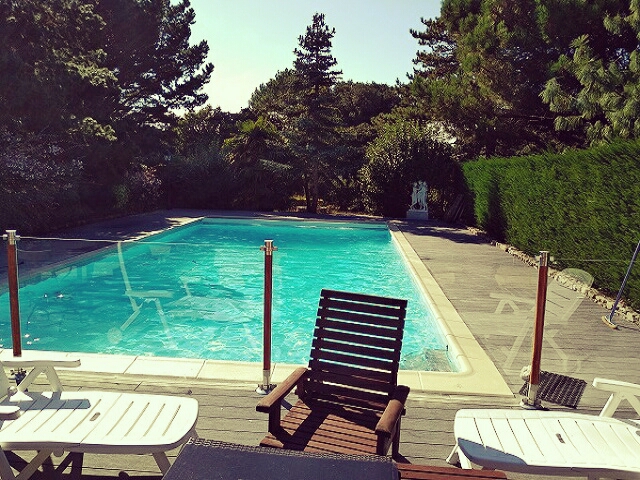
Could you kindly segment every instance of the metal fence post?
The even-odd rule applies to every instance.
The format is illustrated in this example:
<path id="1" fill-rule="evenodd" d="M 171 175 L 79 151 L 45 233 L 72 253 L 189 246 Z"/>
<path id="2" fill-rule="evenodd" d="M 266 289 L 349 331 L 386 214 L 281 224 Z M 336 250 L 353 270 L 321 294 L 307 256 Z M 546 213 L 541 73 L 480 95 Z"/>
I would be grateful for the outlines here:
<path id="1" fill-rule="evenodd" d="M 16 230 L 7 230 L 5 235 L 3 235 L 3 239 L 7 240 L 8 279 L 10 310 L 12 336 L 13 356 L 18 357 L 22 355 L 21 342 L 20 319 L 18 289 L 19 289 L 18 276 L 17 249 L 17 241 L 20 237 L 16 235 Z"/>
<path id="2" fill-rule="evenodd" d="M 527 396 L 523 401 L 523 406 L 530 408 L 540 408 L 540 402 L 537 398 L 537 394 L 540 381 L 540 371 L 544 324 L 544 320 L 546 304 L 546 300 L 548 277 L 548 251 L 541 251 L 539 264 L 538 277 L 535 320 L 532 351 L 532 357 Z"/>
<path id="3" fill-rule="evenodd" d="M 602 321 L 608 326 L 614 329 L 618 329 L 618 327 L 613 321 L 613 317 L 616 311 L 618 305 L 624 292 L 625 287 L 633 266 L 640 251 L 640 243 L 639 241 L 634 252 L 620 288 L 617 295 L 610 313 L 606 316 L 602 316 Z"/>
<path id="4" fill-rule="evenodd" d="M 270 382 L 271 374 L 271 362 L 272 312 L 272 275 L 273 253 L 278 248 L 273 245 L 273 240 L 264 240 L 265 245 L 260 248 L 265 252 L 264 289 L 263 316 L 263 383 L 257 387 L 256 392 L 262 394 L 268 394 L 275 386 Z"/>

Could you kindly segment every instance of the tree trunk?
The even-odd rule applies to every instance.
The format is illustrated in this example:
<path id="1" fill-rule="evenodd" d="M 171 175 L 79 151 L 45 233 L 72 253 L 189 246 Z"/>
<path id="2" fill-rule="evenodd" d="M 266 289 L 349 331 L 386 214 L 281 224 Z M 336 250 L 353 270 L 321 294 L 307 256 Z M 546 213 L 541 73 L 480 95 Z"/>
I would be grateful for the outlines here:
<path id="1" fill-rule="evenodd" d="M 311 202 L 310 206 L 309 213 L 317 213 L 319 192 L 319 185 L 318 187 L 319 179 L 319 162 L 316 158 L 313 163 L 312 171 L 311 198 Z"/>
<path id="2" fill-rule="evenodd" d="M 305 199 L 306 207 L 306 211 L 310 213 L 311 205 L 311 196 L 309 184 L 308 177 L 305 175 L 303 179 L 303 187 Z"/>

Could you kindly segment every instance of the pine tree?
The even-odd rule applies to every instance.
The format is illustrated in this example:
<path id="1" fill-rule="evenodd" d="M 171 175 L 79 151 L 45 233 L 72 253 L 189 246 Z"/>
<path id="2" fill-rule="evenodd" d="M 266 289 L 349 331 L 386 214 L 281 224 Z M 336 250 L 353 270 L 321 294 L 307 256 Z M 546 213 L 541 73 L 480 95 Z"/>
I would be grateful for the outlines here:
<path id="1" fill-rule="evenodd" d="M 64 141 L 68 135 L 79 137 L 79 133 L 91 136 L 113 138 L 113 128 L 96 118 L 96 112 L 92 110 L 91 97 L 108 95 L 115 83 L 115 75 L 104 65 L 105 53 L 99 40 L 105 24 L 96 11 L 93 2 L 77 2 L 69 0 L 52 0 L 45 2 L 30 0 L 15 2 L 0 0 L 0 42 L 3 46 L 0 61 L 0 128 L 21 135 L 34 133 L 60 136 L 59 141 Z"/>
<path id="2" fill-rule="evenodd" d="M 129 132 L 138 130 L 140 126 L 156 128 L 175 126 L 177 119 L 174 113 L 176 109 L 192 109 L 203 104 L 207 96 L 200 90 L 208 82 L 214 65 L 204 62 L 209 49 L 206 40 L 194 45 L 189 45 L 191 26 L 195 20 L 195 13 L 187 0 L 173 3 L 169 0 L 150 0 L 143 2 L 132 0 L 101 0 L 98 11 L 107 24 L 104 37 L 104 43 L 107 56 L 106 64 L 117 75 L 118 95 L 111 107 L 110 116 Z"/>
<path id="3" fill-rule="evenodd" d="M 294 50 L 295 57 L 294 66 L 297 79 L 297 88 L 301 94 L 298 112 L 293 116 L 294 126 L 291 132 L 291 138 L 302 174 L 307 203 L 307 211 L 317 213 L 322 171 L 330 166 L 332 149 L 336 146 L 338 133 L 339 117 L 335 104 L 334 88 L 342 72 L 333 68 L 338 64 L 331 53 L 332 41 L 336 31 L 325 24 L 325 14 L 315 13 L 311 25 L 307 27 L 306 34 L 299 37 L 299 47 Z"/>
<path id="4" fill-rule="evenodd" d="M 411 86 L 413 95 L 407 108 L 410 116 L 438 122 L 449 130 L 467 157 L 519 154 L 576 144 L 582 140 L 577 135 L 558 132 L 554 125 L 554 117 L 540 97 L 546 83 L 555 73 L 562 87 L 574 91 L 577 82 L 557 60 L 562 55 L 572 55 L 577 47 L 571 43 L 577 37 L 588 33 L 596 52 L 614 56 L 618 50 L 610 48 L 612 36 L 603 28 L 602 21 L 606 13 L 620 12 L 620 4 L 629 4 L 629 0 L 443 0 L 440 16 L 433 20 L 423 20 L 426 30 L 411 32 L 425 50 L 419 53 L 415 62 L 417 66 Z"/>

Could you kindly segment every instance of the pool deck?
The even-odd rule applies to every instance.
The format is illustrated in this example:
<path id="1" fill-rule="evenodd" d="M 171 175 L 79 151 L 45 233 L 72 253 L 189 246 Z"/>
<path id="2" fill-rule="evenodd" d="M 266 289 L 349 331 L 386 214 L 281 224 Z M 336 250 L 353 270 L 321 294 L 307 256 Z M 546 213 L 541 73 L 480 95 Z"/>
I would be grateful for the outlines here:
<path id="1" fill-rule="evenodd" d="M 400 381 L 412 386 L 404 421 L 400 452 L 412 463 L 443 465 L 453 445 L 453 418 L 457 409 L 472 407 L 520 408 L 521 368 L 530 363 L 530 340 L 515 342 L 520 330 L 512 327 L 521 324 L 524 312 L 517 312 L 517 307 L 496 313 L 501 294 L 535 299 L 535 270 L 471 230 L 442 224 L 395 221 L 399 233 L 396 238 L 410 246 L 412 251 L 409 260 L 429 291 L 441 317 L 445 320 L 447 335 L 454 351 L 469 367 L 460 374 L 424 372 L 401 372 Z M 68 389 L 98 389 L 146 392 L 194 396 L 200 403 L 198 433 L 201 437 L 256 446 L 266 430 L 267 417 L 254 411 L 260 396 L 254 391 L 261 378 L 261 366 L 221 362 L 82 355 L 83 366 L 77 371 L 62 371 L 62 382 Z M 609 311 L 586 298 L 565 325 L 553 332 L 552 344 L 544 346 L 541 369 L 587 381 L 587 386 L 577 408 L 578 412 L 597 413 L 607 397 L 589 385 L 598 376 L 640 383 L 640 327 L 622 319 L 614 319 L 620 325 L 616 331 L 605 326 L 600 318 Z M 138 237 L 184 223 L 204 215 L 215 216 L 215 212 L 166 211 L 103 222 L 67 232 L 68 237 L 113 240 Z M 122 469 L 133 477 L 160 477 L 152 459 L 144 457 L 86 455 L 84 475 L 90 478 L 117 477 Z M 278 383 L 290 370 L 289 365 L 276 365 L 273 380 Z M 540 477 L 508 473 L 509 478 L 524 479 Z M 513 280 L 506 286 L 503 280 L 505 270 Z M 567 409 L 552 403 L 543 402 L 550 409 Z"/>

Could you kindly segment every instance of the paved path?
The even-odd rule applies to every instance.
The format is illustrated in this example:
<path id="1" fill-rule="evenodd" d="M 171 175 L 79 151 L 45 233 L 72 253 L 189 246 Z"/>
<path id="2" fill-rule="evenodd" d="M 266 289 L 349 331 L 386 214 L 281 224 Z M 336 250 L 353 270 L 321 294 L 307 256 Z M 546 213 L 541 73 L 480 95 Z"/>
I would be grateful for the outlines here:
<path id="1" fill-rule="evenodd" d="M 532 315 L 525 303 L 506 303 L 501 313 L 496 313 L 502 294 L 535 299 L 536 270 L 466 229 L 434 224 L 412 223 L 400 223 L 400 227 L 422 261 L 514 392 L 513 398 L 423 394 L 410 396 L 403 431 L 401 452 L 413 463 L 429 463 L 441 466 L 453 445 L 453 416 L 460 407 L 496 407 L 517 408 L 520 397 L 517 393 L 521 386 L 520 369 L 530 362 L 531 338 L 522 334 Z M 591 300 L 584 300 L 565 324 L 550 326 L 552 343 L 545 342 L 542 360 L 543 370 L 587 381 L 588 385 L 578 406 L 578 411 L 594 413 L 603 405 L 606 396 L 589 386 L 596 375 L 640 383 L 640 329 L 635 325 L 618 319 L 620 327 L 617 331 L 606 327 L 600 318 L 609 312 Z M 62 382 L 74 389 L 90 388 L 194 395 L 202 407 L 197 431 L 201 437 L 250 445 L 257 444 L 266 428 L 266 418 L 254 411 L 259 396 L 253 391 L 256 385 L 237 383 L 213 383 L 185 379 L 128 375 L 100 375 L 65 373 Z M 170 211 L 104 222 L 68 232 L 69 236 L 81 235 L 87 238 L 131 238 L 176 224 L 204 212 Z M 125 470 L 134 477 L 156 474 L 153 460 L 135 457 L 88 455 L 85 461 L 87 475 L 117 477 L 120 470 Z M 509 478 L 526 479 L 526 475 L 509 474 Z M 549 403 L 544 404 L 554 409 L 566 408 Z"/>
<path id="2" fill-rule="evenodd" d="M 520 370 L 531 362 L 531 337 L 529 331 L 519 347 L 513 347 L 523 328 L 534 320 L 531 305 L 516 303 L 517 312 L 507 303 L 500 314 L 495 312 L 501 302 L 498 297 L 506 295 L 534 300 L 536 296 L 537 270 L 467 229 L 430 225 L 423 226 L 406 224 L 403 228 L 410 243 L 478 341 L 515 392 L 521 387 Z M 616 331 L 603 324 L 601 317 L 609 313 L 603 306 L 585 298 L 568 320 L 560 325 L 548 322 L 544 332 L 552 341 L 543 343 L 542 370 L 585 380 L 589 385 L 595 376 L 601 376 L 640 383 L 640 350 L 636 347 L 640 339 L 640 327 L 625 320 L 614 318 L 619 327 Z M 588 387 L 581 401 L 581 405 L 601 406 L 602 396 Z"/>

